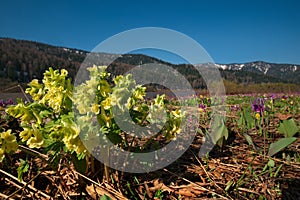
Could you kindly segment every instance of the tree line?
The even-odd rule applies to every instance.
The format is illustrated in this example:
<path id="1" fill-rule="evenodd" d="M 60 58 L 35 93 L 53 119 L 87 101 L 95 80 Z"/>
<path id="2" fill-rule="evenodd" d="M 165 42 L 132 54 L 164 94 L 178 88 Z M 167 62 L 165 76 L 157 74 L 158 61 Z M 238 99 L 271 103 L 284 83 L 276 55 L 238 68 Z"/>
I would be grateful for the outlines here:
<path id="1" fill-rule="evenodd" d="M 0 89 L 6 88 L 12 85 L 19 84 L 24 86 L 33 79 L 41 79 L 45 70 L 52 66 L 55 69 L 60 68 L 64 68 L 68 70 L 70 77 L 74 79 L 77 71 L 85 59 L 89 52 L 80 50 L 53 46 L 36 42 L 6 38 L 0 38 Z M 246 93 L 265 90 L 264 91 L 276 92 L 291 91 L 291 92 L 300 91 L 299 86 L 287 83 L 286 81 L 280 79 L 251 72 L 244 71 L 220 70 L 221 75 L 224 81 L 225 86 L 228 93 Z M 206 83 L 196 69 L 191 65 L 186 64 L 174 65 L 155 58 L 140 54 L 127 54 L 119 57 L 112 63 L 108 66 L 108 71 L 115 75 L 124 74 L 134 66 L 149 63 L 157 63 L 171 66 L 179 72 L 184 75 L 194 89 L 202 90 L 206 90 Z M 109 54 L 105 54 L 103 61 L 101 64 L 107 64 L 110 59 Z M 150 85 L 153 89 L 161 86 Z"/>

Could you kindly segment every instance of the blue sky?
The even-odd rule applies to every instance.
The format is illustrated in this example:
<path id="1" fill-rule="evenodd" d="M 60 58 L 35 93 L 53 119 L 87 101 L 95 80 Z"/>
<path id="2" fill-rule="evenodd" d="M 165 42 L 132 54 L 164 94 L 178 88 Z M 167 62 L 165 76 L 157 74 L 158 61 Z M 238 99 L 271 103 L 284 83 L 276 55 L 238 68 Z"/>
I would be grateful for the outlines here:
<path id="1" fill-rule="evenodd" d="M 36 41 L 54 45 L 76 48 L 90 51 L 102 41 L 120 32 L 139 27 L 160 27 L 172 29 L 183 33 L 200 43 L 210 55 L 216 63 L 225 63 L 244 62 L 260 60 L 279 63 L 289 63 L 300 64 L 300 1 L 296 0 L 229 0 L 167 1 L 159 1 L 155 0 L 149 1 L 111 1 L 107 0 L 65 1 L 54 0 L 50 1 L 32 0 L 2 0 L 0 8 L 0 37 L 6 37 Z M 175 57 L 161 54 L 161 58 L 171 62 L 178 62 Z"/>

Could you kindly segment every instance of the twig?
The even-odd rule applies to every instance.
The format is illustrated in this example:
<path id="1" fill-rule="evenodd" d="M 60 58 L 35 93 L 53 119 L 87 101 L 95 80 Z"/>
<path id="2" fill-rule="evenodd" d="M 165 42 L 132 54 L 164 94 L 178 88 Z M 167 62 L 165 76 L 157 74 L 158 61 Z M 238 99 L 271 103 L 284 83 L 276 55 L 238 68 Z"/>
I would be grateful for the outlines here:
<path id="1" fill-rule="evenodd" d="M 101 188 L 109 193 L 112 193 L 114 197 L 115 196 L 118 196 L 119 199 L 124 199 L 124 196 L 122 196 L 119 194 L 115 192 L 111 191 L 107 191 L 105 187 L 89 178 L 84 175 L 80 173 L 75 170 L 74 171 L 75 173 L 87 180 Z"/>
<path id="2" fill-rule="evenodd" d="M 292 167 L 295 168 L 300 169 L 299 163 L 294 162 L 290 162 L 279 159 L 272 157 L 273 160 L 279 162 L 283 163 L 290 166 L 294 166 Z"/>
<path id="3" fill-rule="evenodd" d="M 35 193 L 37 191 L 33 190 L 37 188 L 35 188 L 30 185 L 29 184 L 38 177 L 41 173 L 40 171 L 37 175 L 32 178 L 29 182 L 25 183 L 26 182 L 23 183 L 18 180 L 18 181 L 24 185 L 24 186 L 19 188 L 19 189 L 15 191 L 11 194 L 8 196 L 11 197 L 13 196 L 23 189 L 27 187 L 26 186 L 28 186 L 28 188 L 32 189 Z"/>
<path id="4" fill-rule="evenodd" d="M 200 164 L 201 167 L 207 176 L 209 179 L 210 177 L 207 171 L 204 167 L 200 160 L 199 159 L 194 153 L 194 151 L 193 153 L 190 149 L 190 151 L 194 156 L 199 164 Z"/>
<path id="5" fill-rule="evenodd" d="M 104 187 L 100 184 L 96 182 L 84 175 L 74 170 L 75 173 L 80 176 L 84 178 L 94 184 L 104 189 Z"/>
<path id="6" fill-rule="evenodd" d="M 63 192 L 61 187 L 59 185 L 55 184 L 55 182 L 51 177 L 47 176 L 47 175 L 44 171 L 43 174 L 48 180 L 52 182 L 53 185 L 57 188 L 59 193 L 61 193 L 61 196 L 59 195 L 60 198 L 62 195 L 63 199 L 67 199 L 67 198 Z"/>
<path id="7" fill-rule="evenodd" d="M 21 91 L 23 95 L 26 99 L 29 103 L 30 102 L 29 98 L 27 96 L 22 87 L 18 84 L 18 85 L 13 86 L 5 89 L 1 91 L 0 92 L 0 93 L 11 90 L 15 88 L 19 88 Z"/>
<path id="8" fill-rule="evenodd" d="M 209 192 L 218 196 L 221 198 L 225 199 L 229 199 L 228 198 L 213 191 L 209 189 L 205 188 L 199 184 L 198 184 L 178 175 L 164 168 L 163 170 L 173 175 L 178 177 L 187 182 L 195 185 L 200 188 L 200 189 L 205 191 L 208 192 Z"/>
<path id="9" fill-rule="evenodd" d="M 48 161 L 48 156 L 39 152 L 34 150 L 22 145 L 18 145 L 18 149 L 19 149 L 25 152 L 26 153 L 30 154 L 30 155 L 39 157 L 40 158 L 44 161 Z"/>
<path id="10" fill-rule="evenodd" d="M 31 182 L 39 175 L 41 174 L 41 172 L 39 173 L 32 179 L 27 183 L 23 181 L 19 181 L 19 179 L 12 175 L 1 169 L 0 168 L 0 172 L 9 177 L 22 184 L 23 185 L 25 185 L 21 188 L 29 187 L 28 188 L 32 190 L 37 194 L 40 194 L 48 199 L 53 199 L 50 196 L 39 190 L 28 184 Z M 9 197 L 10 197 L 15 194 L 17 194 L 15 193 L 21 190 L 21 189 L 18 190 L 12 193 Z"/>
<path id="11" fill-rule="evenodd" d="M 198 162 L 205 173 L 210 180 L 212 180 L 213 183 L 218 189 L 223 190 L 216 182 L 213 178 L 210 177 L 212 176 L 210 176 L 205 168 L 199 159 L 192 151 L 189 152 L 192 152 L 192 153 Z"/>
<path id="12" fill-rule="evenodd" d="M 238 187 L 237 190 L 244 191 L 245 192 L 252 193 L 257 195 L 261 195 L 255 191 L 245 188 Z"/>
<path id="13" fill-rule="evenodd" d="M 22 188 L 22 186 L 18 185 L 18 184 L 12 181 L 8 178 L 3 179 L 8 182 L 10 184 L 18 188 Z"/>
<path id="14" fill-rule="evenodd" d="M 6 181 L 10 184 L 16 187 L 17 188 L 19 188 L 18 191 L 22 190 L 20 189 L 24 189 L 23 187 L 12 181 L 8 178 L 5 178 L 5 182 Z M 14 196 L 17 196 L 17 194 L 18 193 L 14 192 L 15 194 L 12 195 L 11 193 L 9 196 L 8 195 L 6 199 L 11 199 L 13 195 Z M 30 196 L 31 194 L 31 196 L 35 194 L 31 191 L 29 189 L 28 192 Z M 22 194 L 24 194 L 24 190 L 23 190 L 21 196 L 25 196 Z M 27 190 L 26 191 L 27 193 Z"/>
<path id="15" fill-rule="evenodd" d="M 2 193 L 0 193 L 0 197 L 3 198 L 8 199 L 8 198 L 12 200 L 12 198 L 10 198 L 6 195 Z"/>
<path id="16" fill-rule="evenodd" d="M 273 160 L 277 162 L 279 162 L 290 166 L 294 166 L 292 167 L 295 168 L 300 169 L 300 167 L 299 163 L 295 162 L 290 161 L 292 162 L 290 162 L 280 159 L 273 157 L 272 158 Z M 239 149 L 239 151 L 245 151 L 245 154 L 247 154 L 251 155 L 252 152 L 248 150 L 243 149 Z M 244 164 L 245 163 L 240 163 L 240 165 Z M 267 157 L 270 158 L 272 157 Z M 225 164 L 228 165 L 230 164 Z M 259 156 L 258 154 L 257 156 Z"/>
<path id="17" fill-rule="evenodd" d="M 19 84 L 18 86 L 20 89 L 22 93 L 28 102 L 30 102 L 29 98 L 28 98 L 23 89 Z"/>

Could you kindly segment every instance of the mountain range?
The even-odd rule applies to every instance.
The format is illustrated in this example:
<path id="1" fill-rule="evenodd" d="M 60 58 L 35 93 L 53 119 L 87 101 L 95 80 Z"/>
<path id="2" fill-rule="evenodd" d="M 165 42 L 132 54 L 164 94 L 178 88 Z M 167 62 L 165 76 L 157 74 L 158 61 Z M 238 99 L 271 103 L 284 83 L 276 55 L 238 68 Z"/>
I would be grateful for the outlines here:
<path id="1" fill-rule="evenodd" d="M 253 73 L 267 76 L 277 78 L 282 81 L 286 82 L 295 83 L 299 83 L 300 81 L 300 65 L 292 64 L 283 64 L 271 63 L 260 61 L 257 61 L 253 62 L 243 63 L 237 64 L 239 63 L 229 64 L 216 64 L 217 67 L 224 70 L 239 71 L 244 71 L 253 72 Z"/>
<path id="2" fill-rule="evenodd" d="M 6 88 L 16 83 L 25 84 L 35 78 L 41 79 L 45 70 L 50 67 L 57 68 L 64 68 L 68 70 L 71 77 L 75 76 L 77 71 L 90 52 L 78 49 L 63 47 L 59 47 L 36 42 L 9 38 L 0 38 L 0 89 Z M 270 63 L 262 61 L 255 61 L 253 62 L 225 64 L 215 64 L 219 69 L 222 77 L 227 83 L 245 86 L 253 84 L 274 84 L 284 84 L 289 86 L 284 88 L 295 88 L 299 92 L 300 74 L 300 65 L 292 64 L 286 64 Z M 107 65 L 113 58 L 117 58 L 114 62 L 110 64 L 108 70 L 115 74 L 122 74 L 134 66 L 147 63 L 154 63 L 163 64 L 171 66 L 184 75 L 189 81 L 194 88 L 201 89 L 205 89 L 206 86 L 204 81 L 191 64 L 172 64 L 156 58 L 141 54 L 130 54 L 120 55 L 101 53 L 101 63 L 96 64 Z"/>

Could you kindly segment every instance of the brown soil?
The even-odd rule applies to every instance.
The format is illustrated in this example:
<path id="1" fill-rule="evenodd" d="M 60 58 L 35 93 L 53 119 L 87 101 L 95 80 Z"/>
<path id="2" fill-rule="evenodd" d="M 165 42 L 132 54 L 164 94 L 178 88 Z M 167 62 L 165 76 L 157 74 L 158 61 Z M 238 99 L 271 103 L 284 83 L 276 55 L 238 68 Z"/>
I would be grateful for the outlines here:
<path id="1" fill-rule="evenodd" d="M 300 199 L 300 164 L 299 160 L 300 154 L 300 138 L 290 146 L 272 158 L 276 164 L 273 169 L 264 169 L 270 158 L 264 157 L 262 153 L 256 152 L 239 133 L 231 129 L 229 142 L 221 148 L 215 147 L 210 153 L 208 158 L 198 158 L 197 154 L 202 144 L 202 137 L 198 134 L 191 146 L 178 160 L 167 167 L 150 173 L 136 174 L 124 173 L 110 169 L 110 175 L 109 180 L 104 178 L 104 169 L 102 164 L 91 158 L 87 160 L 89 168 L 84 172 L 80 173 L 70 161 L 73 157 L 62 153 L 57 160 L 51 160 L 50 155 L 43 155 L 39 152 L 34 152 L 41 157 L 31 156 L 22 151 L 12 155 L 7 155 L 7 159 L 0 166 L 0 198 L 23 199 L 97 199 L 104 194 L 113 199 L 208 199 L 212 198 L 223 199 Z M 28 172 L 24 173 L 22 181 L 18 180 L 17 168 L 20 158 L 28 160 L 30 167 Z M 263 141 L 262 136 L 252 134 L 252 138 L 255 144 L 263 150 Z M 273 135 L 266 141 L 267 145 L 283 136 L 269 128 Z M 14 127 L 18 129 L 16 122 L 12 119 L 6 122 L 1 122 L 2 127 Z"/>

